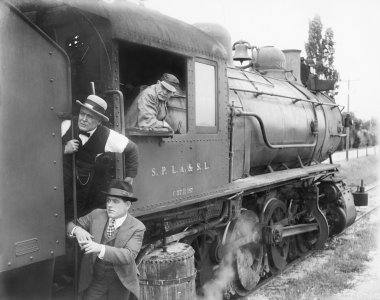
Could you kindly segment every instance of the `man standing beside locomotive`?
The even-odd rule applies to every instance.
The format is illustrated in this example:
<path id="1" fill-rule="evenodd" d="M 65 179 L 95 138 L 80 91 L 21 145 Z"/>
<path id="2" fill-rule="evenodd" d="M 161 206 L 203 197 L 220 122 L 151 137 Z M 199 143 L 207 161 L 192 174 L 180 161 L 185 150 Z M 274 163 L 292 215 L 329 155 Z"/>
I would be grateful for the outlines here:
<path id="1" fill-rule="evenodd" d="M 64 182 L 65 210 L 66 220 L 72 220 L 74 208 L 73 203 L 73 185 L 72 154 L 75 153 L 76 171 L 77 211 L 79 217 L 86 213 L 87 200 L 95 170 L 95 161 L 98 156 L 106 152 L 121 153 L 125 153 L 125 166 L 126 176 L 125 181 L 132 182 L 132 178 L 137 175 L 138 163 L 138 150 L 136 144 L 124 136 L 102 125 L 102 122 L 107 122 L 110 120 L 105 115 L 107 104 L 105 100 L 95 95 L 89 95 L 84 103 L 77 100 L 76 102 L 81 106 L 78 119 L 73 121 L 74 127 L 73 129 L 74 137 L 72 137 L 71 120 L 64 120 L 61 127 L 62 131 L 62 140 L 64 147 Z"/>
<path id="2" fill-rule="evenodd" d="M 143 128 L 147 128 L 155 130 L 162 130 L 171 131 L 173 130 L 169 124 L 165 120 L 167 113 L 167 102 L 174 94 L 179 84 L 179 80 L 173 75 L 165 72 L 157 83 L 146 88 L 138 95 L 137 100 L 138 115 L 137 126 Z"/>
<path id="3" fill-rule="evenodd" d="M 137 201 L 133 194 L 132 185 L 126 182 L 114 180 L 111 183 L 107 191 L 102 193 L 107 194 L 106 209 L 95 209 L 90 213 L 78 219 L 78 226 L 71 222 L 67 223 L 67 231 L 70 238 L 75 236 L 81 248 L 86 254 L 82 257 L 79 281 L 79 293 L 83 292 L 84 300 L 107 299 L 136 299 L 139 295 L 139 284 L 135 259 L 141 248 L 145 229 L 144 224 L 132 216 L 128 213 L 131 203 Z"/>

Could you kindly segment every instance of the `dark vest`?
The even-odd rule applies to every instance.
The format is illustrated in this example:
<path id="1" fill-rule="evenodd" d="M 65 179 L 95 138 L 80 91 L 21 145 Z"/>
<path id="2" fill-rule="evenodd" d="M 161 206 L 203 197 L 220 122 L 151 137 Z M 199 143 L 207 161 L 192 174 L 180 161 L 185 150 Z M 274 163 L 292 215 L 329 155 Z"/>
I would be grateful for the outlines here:
<path id="1" fill-rule="evenodd" d="M 115 271 L 112 263 L 102 260 L 97 257 L 95 262 L 94 269 L 94 275 L 96 278 L 101 279 L 105 276 L 106 276 L 110 279 L 111 278 L 118 279 L 117 273 Z M 119 228 L 115 230 L 112 237 L 110 238 L 107 237 L 107 230 L 108 222 L 107 222 L 103 232 L 102 238 L 100 243 L 106 245 L 111 246 L 113 247 L 116 239 L 114 238 Z"/>
<path id="2" fill-rule="evenodd" d="M 76 117 L 72 122 L 71 126 L 67 131 L 61 139 L 64 146 L 68 141 L 72 139 L 71 134 L 71 127 L 74 123 L 74 136 L 73 138 L 78 140 L 80 144 L 78 150 L 75 155 L 78 174 L 80 176 L 84 176 L 90 172 L 94 171 L 95 164 L 95 160 L 98 155 L 104 153 L 105 146 L 110 133 L 110 130 L 106 127 L 100 124 L 92 135 L 88 140 L 85 145 L 82 145 L 81 139 L 79 137 L 78 119 Z M 64 155 L 64 159 L 65 171 L 71 170 L 72 162 L 72 155 Z"/>

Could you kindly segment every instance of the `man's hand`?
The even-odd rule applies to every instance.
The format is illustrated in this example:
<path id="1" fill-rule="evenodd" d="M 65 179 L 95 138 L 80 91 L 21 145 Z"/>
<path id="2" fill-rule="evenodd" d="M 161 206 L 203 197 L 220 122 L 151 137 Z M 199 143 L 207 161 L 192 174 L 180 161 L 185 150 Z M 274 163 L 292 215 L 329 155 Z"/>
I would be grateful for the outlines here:
<path id="1" fill-rule="evenodd" d="M 86 241 L 81 244 L 81 249 L 85 251 L 85 254 L 94 253 L 99 254 L 101 250 L 101 244 L 91 241 Z"/>
<path id="2" fill-rule="evenodd" d="M 92 241 L 92 240 L 94 237 L 88 232 L 82 228 L 80 227 L 76 227 L 73 234 L 74 234 L 78 242 L 82 249 L 82 244 L 88 242 Z"/>
<path id="3" fill-rule="evenodd" d="M 133 183 L 133 178 L 131 177 L 125 177 L 124 180 L 124 182 L 126 182 L 132 185 Z"/>
<path id="4" fill-rule="evenodd" d="M 68 141 L 65 146 L 64 150 L 64 154 L 71 154 L 78 151 L 79 143 L 79 141 L 75 139 Z"/>
<path id="5" fill-rule="evenodd" d="M 171 126 L 164 120 L 162 121 L 163 123 L 163 128 L 166 128 L 170 130 L 173 130 Z"/>

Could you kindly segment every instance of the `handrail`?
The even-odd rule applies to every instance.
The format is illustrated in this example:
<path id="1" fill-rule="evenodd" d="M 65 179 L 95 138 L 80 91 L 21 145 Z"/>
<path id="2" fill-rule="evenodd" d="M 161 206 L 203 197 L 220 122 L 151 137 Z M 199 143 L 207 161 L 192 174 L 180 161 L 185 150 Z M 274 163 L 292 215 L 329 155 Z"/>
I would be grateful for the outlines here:
<path id="1" fill-rule="evenodd" d="M 253 93 L 259 95 L 265 95 L 277 97 L 281 98 L 292 99 L 294 104 L 295 102 L 302 101 L 312 103 L 319 106 L 319 105 L 323 105 L 336 107 L 340 107 L 341 105 L 329 103 L 313 101 L 313 100 L 304 99 L 296 97 L 283 95 L 280 94 L 270 93 L 259 91 L 247 91 L 247 90 L 230 87 L 231 90 L 237 91 L 241 91 L 249 93 Z"/>
<path id="2" fill-rule="evenodd" d="M 125 135 L 125 128 L 124 123 L 125 125 L 124 108 L 124 100 L 123 93 L 119 90 L 107 90 L 104 93 L 105 95 L 109 94 L 113 95 L 115 94 L 119 97 L 120 113 L 120 133 L 124 135 Z"/>
<path id="3" fill-rule="evenodd" d="M 125 126 L 124 107 L 124 100 L 123 93 L 119 90 L 107 90 L 102 94 L 107 95 L 117 95 L 119 100 L 119 104 L 120 124 L 115 124 L 120 128 L 118 128 L 120 133 L 125 136 Z M 121 167 L 121 171 L 122 179 L 126 178 L 125 177 L 125 157 L 124 153 L 122 153 L 117 155 L 121 155 L 121 160 L 122 162 Z M 117 99 L 115 99 L 116 103 Z"/>
<path id="4" fill-rule="evenodd" d="M 262 119 L 256 114 L 252 112 L 245 112 L 240 110 L 234 109 L 233 110 L 233 114 L 236 116 L 250 116 L 256 118 L 260 125 L 261 130 L 264 141 L 267 146 L 272 149 L 294 148 L 313 147 L 315 147 L 317 142 L 317 138 L 315 137 L 318 135 L 315 135 L 314 142 L 311 144 L 290 144 L 274 145 L 269 142 Z"/>
<path id="5" fill-rule="evenodd" d="M 299 101 L 303 101 L 315 104 L 317 106 L 324 105 L 328 106 L 332 106 L 332 108 L 331 109 L 342 107 L 343 110 L 345 106 L 341 105 L 328 103 L 314 101 L 309 99 L 303 99 L 298 97 L 294 97 L 282 95 L 281 94 L 269 93 L 258 91 L 248 91 L 243 89 L 234 88 L 230 87 L 231 90 L 237 91 L 241 91 L 250 93 L 254 93 L 258 95 L 262 94 L 272 96 L 289 99 L 294 99 L 293 103 L 295 103 Z M 245 71 L 239 70 L 243 72 L 241 72 L 247 79 L 240 78 L 232 76 L 230 76 L 227 78 L 235 79 L 243 81 L 247 81 L 251 83 L 254 87 L 257 90 L 257 88 L 254 84 L 258 83 L 259 84 L 264 84 L 260 82 L 253 81 L 245 74 L 247 73 L 251 73 L 257 75 L 261 75 L 262 80 L 263 79 L 270 83 L 271 86 L 274 87 L 274 85 L 272 82 L 268 81 L 266 77 L 272 78 L 271 77 L 265 76 L 267 77 L 263 76 L 261 74 L 256 71 L 244 70 Z M 274 79 L 285 82 L 289 83 L 307 97 L 307 95 L 293 84 L 291 81 L 277 78 L 273 78 Z M 238 70 L 234 67 L 226 67 L 229 69 L 234 70 Z"/>

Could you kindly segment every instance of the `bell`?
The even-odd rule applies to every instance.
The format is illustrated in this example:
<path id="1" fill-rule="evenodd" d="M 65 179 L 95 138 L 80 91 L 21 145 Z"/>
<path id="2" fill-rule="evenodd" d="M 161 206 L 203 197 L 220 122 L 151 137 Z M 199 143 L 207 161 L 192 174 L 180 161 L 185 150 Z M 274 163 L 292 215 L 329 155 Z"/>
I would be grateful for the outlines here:
<path id="1" fill-rule="evenodd" d="M 248 45 L 245 43 L 237 43 L 234 47 L 235 52 L 233 58 L 233 60 L 238 60 L 242 64 L 243 61 L 247 61 L 251 60 L 251 58 L 248 54 Z"/>

